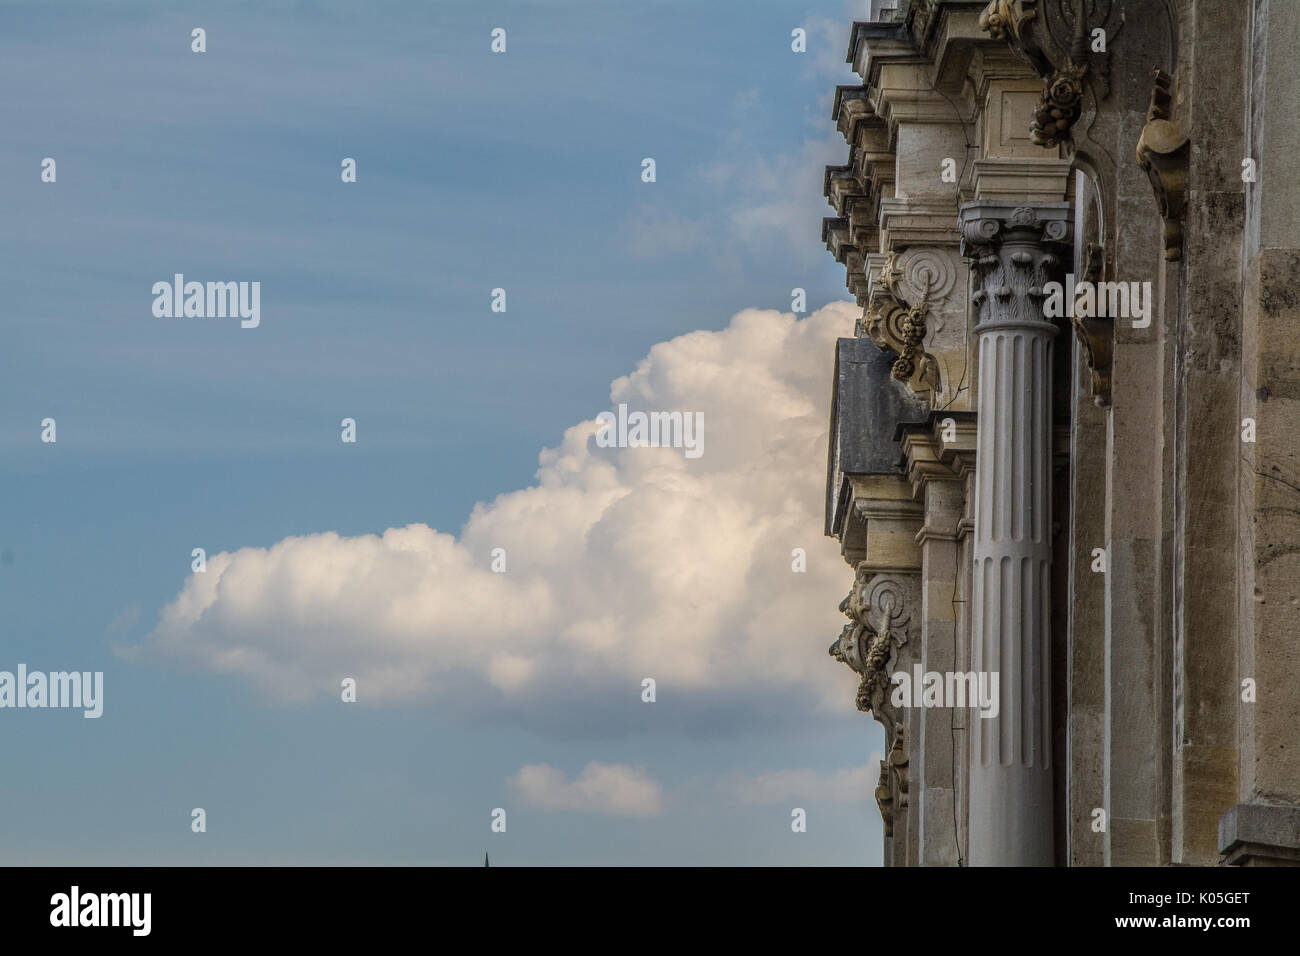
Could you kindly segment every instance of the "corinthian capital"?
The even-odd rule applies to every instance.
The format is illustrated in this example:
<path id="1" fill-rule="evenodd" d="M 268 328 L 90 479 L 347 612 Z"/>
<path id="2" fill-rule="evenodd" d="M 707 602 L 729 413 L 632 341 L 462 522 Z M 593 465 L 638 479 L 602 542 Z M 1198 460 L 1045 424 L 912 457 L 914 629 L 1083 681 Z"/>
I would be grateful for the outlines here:
<path id="1" fill-rule="evenodd" d="M 1068 203 L 1043 203 L 1032 205 L 977 201 L 963 206 L 959 215 L 962 233 L 962 252 L 971 258 L 978 288 L 972 297 L 980 315 L 977 330 L 994 325 L 1023 324 L 1045 324 L 1042 307 L 1045 283 L 1060 280 L 1067 260 L 1071 235 L 1071 211 Z"/>

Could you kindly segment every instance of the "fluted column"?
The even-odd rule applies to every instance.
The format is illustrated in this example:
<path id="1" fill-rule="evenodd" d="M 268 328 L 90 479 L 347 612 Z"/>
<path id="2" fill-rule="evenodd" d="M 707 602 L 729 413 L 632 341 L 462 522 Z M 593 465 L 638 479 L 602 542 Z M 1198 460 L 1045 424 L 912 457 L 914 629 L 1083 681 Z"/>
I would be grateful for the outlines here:
<path id="1" fill-rule="evenodd" d="M 978 201 L 962 206 L 963 252 L 971 258 L 977 281 L 973 299 L 977 310 L 979 351 L 975 524 L 971 627 L 972 668 L 979 674 L 998 675 L 997 715 L 971 714 L 969 833 L 969 865 L 1053 865 L 1053 786 L 1051 764 L 1050 635 L 1052 352 L 1057 326 L 1043 317 L 1044 284 L 1062 280 L 1071 214 L 1067 203 L 1022 204 Z"/>

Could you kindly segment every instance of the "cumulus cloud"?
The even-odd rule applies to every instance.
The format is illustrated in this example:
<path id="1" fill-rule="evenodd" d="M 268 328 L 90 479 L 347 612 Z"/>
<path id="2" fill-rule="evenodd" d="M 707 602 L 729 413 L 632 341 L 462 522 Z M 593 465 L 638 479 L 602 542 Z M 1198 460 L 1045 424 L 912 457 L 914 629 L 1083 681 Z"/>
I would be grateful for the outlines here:
<path id="1" fill-rule="evenodd" d="M 651 817 L 662 813 L 662 788 L 642 768 L 619 764 L 606 764 L 592 761 L 571 783 L 562 771 L 543 764 L 524 766 L 507 782 L 515 797 L 525 804 L 547 810 L 581 811 L 623 816 Z"/>
<path id="2" fill-rule="evenodd" d="M 852 709 L 854 675 L 828 660 L 825 649 L 843 622 L 835 608 L 852 580 L 834 542 L 822 535 L 829 388 L 835 338 L 852 332 L 855 307 L 838 301 L 801 320 L 775 311 L 744 310 L 721 331 L 696 331 L 654 346 L 633 372 L 611 383 L 611 407 L 704 413 L 704 454 L 689 460 L 680 448 L 599 448 L 596 417 L 568 428 L 557 447 L 542 450 L 535 484 L 477 505 L 458 535 L 416 524 L 352 538 L 329 531 L 209 556 L 206 573 L 191 574 L 142 644 L 123 653 L 150 661 L 179 661 L 246 679 L 279 700 L 339 694 L 341 678 L 356 677 L 359 702 L 372 704 L 429 697 L 479 713 L 524 715 L 630 699 L 639 708 L 642 678 L 656 678 L 660 711 L 668 704 L 744 699 L 772 706 L 775 694 L 835 710 Z M 807 573 L 791 571 L 794 548 L 807 551 Z M 493 573 L 492 554 L 504 548 L 506 573 Z"/>
<path id="3" fill-rule="evenodd" d="M 880 753 L 872 753 L 867 767 L 842 768 L 830 773 L 822 773 L 809 769 L 784 769 L 765 772 L 754 776 L 735 774 L 722 778 L 720 788 L 726 797 L 744 804 L 781 804 L 797 802 L 861 803 L 871 798 L 878 780 Z"/>

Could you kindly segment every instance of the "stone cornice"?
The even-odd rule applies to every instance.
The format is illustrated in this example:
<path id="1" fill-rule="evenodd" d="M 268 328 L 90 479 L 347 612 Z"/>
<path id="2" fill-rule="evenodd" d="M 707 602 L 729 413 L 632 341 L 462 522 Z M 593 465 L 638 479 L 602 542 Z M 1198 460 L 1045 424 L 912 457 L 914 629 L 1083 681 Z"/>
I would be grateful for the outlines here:
<path id="1" fill-rule="evenodd" d="M 955 201 L 950 202 L 893 197 L 880 202 L 880 223 L 888 248 L 900 251 L 912 244 L 938 245 L 949 244 L 956 245 L 961 237 L 957 227 L 958 206 Z"/>
<path id="2" fill-rule="evenodd" d="M 902 423 L 896 429 L 895 440 L 900 442 L 914 500 L 921 500 L 926 484 L 932 481 L 953 481 L 962 479 L 974 468 L 976 439 L 976 416 L 974 412 L 941 411 L 932 412 L 927 422 L 914 424 Z"/>
<path id="3" fill-rule="evenodd" d="M 918 573 L 921 569 L 921 553 L 914 536 L 923 522 L 923 508 L 912 500 L 910 484 L 902 475 L 850 476 L 848 484 L 851 501 L 840 535 L 842 553 L 850 564 L 864 566 L 873 572 Z"/>

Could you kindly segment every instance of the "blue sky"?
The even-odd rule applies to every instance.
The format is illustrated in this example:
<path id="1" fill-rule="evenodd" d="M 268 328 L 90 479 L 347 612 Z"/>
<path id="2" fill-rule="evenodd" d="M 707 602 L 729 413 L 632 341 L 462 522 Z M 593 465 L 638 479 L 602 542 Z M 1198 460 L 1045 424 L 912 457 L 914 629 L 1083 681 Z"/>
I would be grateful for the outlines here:
<path id="1" fill-rule="evenodd" d="M 60 711 L 0 711 L 0 859 L 7 863 L 875 864 L 881 838 L 868 784 L 845 798 L 847 771 L 866 767 L 880 736 L 869 717 L 851 711 L 855 680 L 826 656 L 852 575 L 807 516 L 821 505 L 799 484 L 815 596 L 793 575 L 788 640 L 810 663 L 807 677 L 752 659 L 750 684 L 699 675 L 690 693 L 669 681 L 652 709 L 602 667 L 587 683 L 543 682 L 536 694 L 500 699 L 450 679 L 342 705 L 336 693 L 280 693 L 265 684 L 212 666 L 218 641 L 279 640 L 233 617 L 235 629 L 181 634 L 200 654 L 155 653 L 149 638 L 190 577 L 190 549 L 213 556 L 333 531 L 345 539 L 423 522 L 470 547 L 474 506 L 531 487 L 542 451 L 611 405 L 611 382 L 631 375 L 653 347 L 698 329 L 722 335 L 746 309 L 789 311 L 792 287 L 805 288 L 811 310 L 846 297 L 843 272 L 819 244 L 821 166 L 847 154 L 828 117 L 834 84 L 854 80 L 842 61 L 857 3 L 630 2 L 169 4 L 6 3 L 1 34 L 0 668 L 105 671 L 105 714 L 99 721 Z M 566 807 L 512 784 L 523 767 L 547 765 L 573 780 L 591 763 L 638 768 L 658 789 L 641 814 Z M 263 321 L 157 319 L 150 312 L 153 283 L 182 271 L 190 280 L 260 280 Z M 682 382 L 695 351 L 802 335 L 771 319 L 728 336 L 661 351 L 630 390 L 708 400 L 714 385 Z M 791 353 L 791 381 L 824 404 L 829 396 L 832 322 Z M 711 418 L 710 436 L 723 459 L 712 487 L 743 488 L 741 434 L 751 422 Z M 283 681 L 312 681 L 320 650 L 285 637 Z M 781 371 L 759 347 L 723 371 Z M 611 565 L 607 601 L 616 609 L 635 580 Z M 539 528 L 503 505 L 483 521 Z M 824 473 L 824 444 L 793 457 Z M 358 421 L 359 442 L 339 443 L 339 420 Z M 208 811 L 208 833 L 189 832 L 191 807 Z M 808 29 L 808 53 L 790 52 L 790 30 Z M 490 30 L 507 29 L 507 53 L 489 52 Z M 59 440 L 40 443 L 40 420 L 55 417 Z M 804 806 L 808 832 L 792 834 L 790 808 Z M 190 29 L 207 30 L 207 53 L 190 52 Z M 490 810 L 510 814 L 505 834 L 489 832 Z M 40 160 L 57 160 L 57 183 L 40 182 Z M 355 157 L 359 180 L 343 184 L 340 160 Z M 641 158 L 657 160 L 656 183 L 642 183 Z M 495 287 L 507 290 L 504 314 L 489 309 Z M 610 541 L 602 561 L 639 541 Z M 359 631 L 330 636 L 365 648 Z"/>

